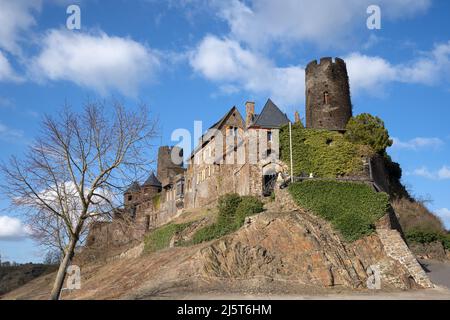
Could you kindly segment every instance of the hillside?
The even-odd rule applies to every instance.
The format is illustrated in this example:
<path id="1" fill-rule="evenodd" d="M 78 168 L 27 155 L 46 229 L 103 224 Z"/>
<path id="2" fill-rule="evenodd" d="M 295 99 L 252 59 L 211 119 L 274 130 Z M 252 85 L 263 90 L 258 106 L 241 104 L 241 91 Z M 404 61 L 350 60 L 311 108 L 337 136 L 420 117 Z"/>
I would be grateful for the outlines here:
<path id="1" fill-rule="evenodd" d="M 322 178 L 349 177 L 368 180 L 373 179 L 385 187 L 383 191 L 388 192 L 391 205 L 394 210 L 410 248 L 419 258 L 443 260 L 450 260 L 450 235 L 439 218 L 434 214 L 421 202 L 414 199 L 402 183 L 402 170 L 399 164 L 394 162 L 386 152 L 386 148 L 390 146 L 389 135 L 381 119 L 364 114 L 351 118 L 350 122 L 355 127 L 344 134 L 333 131 L 305 128 L 300 122 L 292 125 L 294 176 L 307 176 L 312 172 L 315 177 Z M 289 133 L 288 126 L 283 126 L 280 132 L 280 157 L 285 163 L 290 164 L 289 141 Z M 384 172 L 375 177 L 370 177 L 365 174 L 363 158 L 371 158 L 378 162 Z M 351 205 L 351 199 L 347 199 L 347 205 Z M 328 210 L 325 215 L 329 214 L 334 210 Z M 320 196 L 315 199 L 320 201 Z"/>
<path id="2" fill-rule="evenodd" d="M 0 296 L 6 293 L 22 286 L 32 280 L 41 276 L 55 271 L 57 267 L 56 266 L 37 264 L 27 264 L 18 266 L 2 267 L 0 269 Z"/>
<path id="3" fill-rule="evenodd" d="M 383 270 L 382 287 L 383 291 L 388 291 L 421 287 L 412 280 L 409 270 L 385 254 L 382 242 L 377 234 L 366 236 L 352 243 L 344 242 L 327 222 L 302 210 L 288 212 L 265 212 L 247 219 L 244 226 L 235 232 L 219 239 L 187 247 L 172 247 L 154 252 L 114 259 L 107 262 L 95 262 L 82 265 L 82 290 L 63 293 L 63 299 L 148 299 L 185 296 L 212 292 L 250 294 L 316 294 L 358 291 L 365 292 L 367 277 L 367 266 L 376 265 Z M 22 287 L 4 296 L 4 299 L 46 299 L 51 288 L 52 276 L 48 275 L 34 280 Z"/>
<path id="4" fill-rule="evenodd" d="M 421 204 L 412 199 L 400 182 L 401 170 L 386 154 L 377 156 L 386 169 L 387 192 L 376 192 L 367 177 L 362 158 L 373 155 L 370 147 L 347 141 L 341 133 L 320 130 L 307 130 L 298 125 L 293 127 L 298 152 L 293 157 L 302 160 L 294 169 L 298 176 L 311 170 L 316 178 L 293 184 L 282 190 L 278 181 L 272 197 L 265 199 L 265 212 L 260 198 L 230 194 L 219 197 L 217 209 L 186 209 L 165 224 L 152 229 L 141 242 L 136 241 L 117 247 L 87 248 L 75 257 L 74 263 L 82 268 L 82 290 L 63 292 L 62 299 L 156 299 L 172 297 L 185 297 L 214 293 L 218 294 L 309 295 L 342 292 L 368 292 L 368 278 L 376 269 L 379 273 L 382 292 L 423 288 L 428 288 L 433 286 L 402 238 L 404 234 L 411 248 L 422 258 L 446 258 L 447 234 L 440 221 Z M 52 285 L 54 273 L 39 278 L 5 295 L 4 299 L 47 299 Z M 333 176 L 364 177 L 360 182 L 334 180 Z M 281 132 L 281 156 L 286 158 L 286 135 Z M 399 229 L 397 217 L 404 232 Z"/>
<path id="5" fill-rule="evenodd" d="M 419 258 L 426 259 L 431 259 L 443 261 L 450 260 L 450 234 L 445 228 L 441 220 L 435 215 L 421 202 L 410 199 L 403 198 L 394 200 L 392 204 L 406 237 L 406 239 L 411 249 Z"/>

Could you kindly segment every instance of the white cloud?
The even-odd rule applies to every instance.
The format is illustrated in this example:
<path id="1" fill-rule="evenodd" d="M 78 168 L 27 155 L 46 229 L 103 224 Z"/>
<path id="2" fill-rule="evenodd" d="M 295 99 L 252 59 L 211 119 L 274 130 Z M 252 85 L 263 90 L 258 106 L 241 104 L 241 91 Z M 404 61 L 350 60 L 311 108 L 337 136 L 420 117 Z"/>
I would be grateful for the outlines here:
<path id="1" fill-rule="evenodd" d="M 419 168 L 417 168 L 411 173 L 407 175 L 413 175 L 430 179 L 434 179 L 435 177 L 435 176 L 429 169 L 424 166 Z"/>
<path id="2" fill-rule="evenodd" d="M 417 137 L 407 141 L 403 141 L 398 138 L 393 138 L 393 144 L 392 148 L 403 149 L 413 150 L 416 151 L 420 149 L 427 148 L 433 148 L 435 149 L 441 147 L 444 143 L 441 139 L 437 138 L 435 138 Z"/>
<path id="3" fill-rule="evenodd" d="M 422 177 L 429 179 L 438 180 L 446 180 L 450 179 L 450 167 L 444 165 L 439 169 L 435 171 L 430 171 L 427 167 L 423 166 L 414 170 L 415 171 L 406 174 L 411 175 Z"/>
<path id="4" fill-rule="evenodd" d="M 439 179 L 450 179 L 450 168 L 446 166 L 444 166 L 439 170 L 437 175 Z"/>
<path id="5" fill-rule="evenodd" d="M 5 55 L 0 50 L 0 82 L 8 81 L 19 82 L 21 81 L 21 78 L 16 74 Z"/>
<path id="6" fill-rule="evenodd" d="M 304 97 L 304 69 L 299 66 L 276 67 L 272 61 L 248 49 L 244 48 L 237 42 L 226 38 L 222 39 L 210 35 L 205 37 L 190 55 L 190 63 L 194 70 L 202 75 L 209 80 L 221 83 L 221 87 L 224 92 L 235 92 L 240 88 L 250 92 L 268 94 L 281 106 L 292 105 L 297 103 Z"/>
<path id="7" fill-rule="evenodd" d="M 35 79 L 57 81 L 61 80 L 70 81 L 80 86 L 92 89 L 104 95 L 112 90 L 116 90 L 126 95 L 132 96 L 136 94 L 139 86 L 144 82 L 151 79 L 154 75 L 160 62 L 157 54 L 145 46 L 131 39 L 109 36 L 102 32 L 94 34 L 71 32 L 63 30 L 50 30 L 43 39 L 42 50 L 39 55 L 33 58 L 30 67 L 30 72 Z"/>
<path id="8" fill-rule="evenodd" d="M 31 234 L 30 230 L 27 226 L 23 225 L 19 219 L 6 216 L 0 216 L 0 240 L 20 240 L 30 235 Z"/>
<path id="9" fill-rule="evenodd" d="M 441 208 L 437 210 L 436 209 L 436 214 L 442 219 L 447 229 L 450 229 L 450 209 L 446 208 Z"/>
<path id="10" fill-rule="evenodd" d="M 288 105 L 296 105 L 304 103 L 304 66 L 298 65 L 280 67 L 257 51 L 246 47 L 235 40 L 228 38 L 221 38 L 211 35 L 207 35 L 190 54 L 190 63 L 194 70 L 209 80 L 219 83 L 221 88 L 226 88 L 225 92 L 234 93 L 239 88 L 257 94 L 268 94 L 275 100 Z M 404 64 L 393 65 L 381 57 L 363 55 L 359 53 L 353 53 L 344 58 L 347 64 L 352 94 L 357 95 L 365 92 L 375 95 L 383 95 L 386 85 L 393 82 L 408 83 L 416 83 L 431 85 L 436 83 L 450 74 L 450 42 L 435 46 L 433 50 L 427 53 L 423 53 L 420 58 Z M 419 147 L 429 144 L 438 144 L 437 140 L 428 141 L 423 138 L 418 138 L 414 141 L 409 142 Z"/>
<path id="11" fill-rule="evenodd" d="M 366 10 L 368 6 L 374 4 L 372 0 L 318 0 L 314 1 L 304 0 L 250 0 L 245 2 L 236 0 L 228 1 L 215 1 L 219 14 L 228 24 L 233 38 L 259 48 L 271 43 L 303 41 L 311 42 L 320 46 L 342 46 L 344 40 L 353 40 L 354 30 L 365 28 L 367 16 Z M 383 18 L 390 20 L 413 16 L 426 11 L 431 4 L 431 0 L 380 0 L 376 4 L 380 6 Z"/>
<path id="12" fill-rule="evenodd" d="M 0 124 L 0 140 L 6 141 L 8 142 L 13 141 L 17 141 L 17 139 L 19 139 L 23 137 L 23 131 L 11 128 L 1 123 Z"/>
<path id="13" fill-rule="evenodd" d="M 23 39 L 23 34 L 36 24 L 33 14 L 40 10 L 42 1 L 36 0 L 31 1 L 29 0 L 0 0 L 0 20 L 1 24 L 0 31 L 0 48 L 15 54 L 21 53 L 19 42 Z"/>
<path id="14" fill-rule="evenodd" d="M 352 93 L 357 93 L 364 91 L 374 94 L 382 94 L 385 85 L 390 82 L 395 80 L 397 76 L 397 71 L 389 62 L 380 57 L 363 55 L 359 53 L 353 53 L 344 58 L 346 62 L 349 76 L 350 85 Z"/>
<path id="15" fill-rule="evenodd" d="M 246 1 L 231 0 L 211 2 L 221 18 L 228 23 L 230 30 L 228 36 L 220 37 L 209 35 L 201 41 L 191 58 L 191 64 L 195 70 L 210 80 L 221 82 L 220 87 L 225 88 L 224 92 L 234 92 L 237 87 L 256 93 L 267 93 L 278 96 L 289 104 L 297 104 L 304 103 L 304 66 L 298 65 L 283 67 L 277 66 L 263 54 L 269 52 L 273 44 L 289 45 L 309 42 L 325 47 L 346 44 L 343 39 L 347 38 L 354 42 L 355 28 L 358 24 L 364 28 L 367 17 L 366 8 L 374 2 L 370 0 L 319 0 L 315 1 L 297 0 L 252 0 Z M 352 93 L 357 95 L 363 92 L 375 95 L 384 95 L 384 89 L 390 83 L 394 82 L 433 85 L 447 81 L 450 73 L 450 42 L 436 45 L 431 51 L 422 53 L 415 59 L 403 64 L 393 64 L 381 57 L 364 55 L 356 51 L 344 57 L 347 62 Z M 381 8 L 383 19 L 399 19 L 425 12 L 430 6 L 431 0 L 382 0 L 377 3 Z M 204 6 L 204 2 L 197 0 L 183 1 L 183 5 Z M 372 42 L 378 41 L 372 37 Z"/>
<path id="16" fill-rule="evenodd" d="M 380 57 L 363 55 L 359 53 L 353 53 L 345 57 L 347 64 L 352 92 L 359 92 L 363 91 L 374 94 L 378 94 L 383 93 L 384 87 L 389 83 L 394 82 L 429 85 L 435 85 L 443 82 L 447 84 L 450 80 L 450 40 L 449 42 L 436 45 L 431 51 L 422 53 L 419 57 L 406 63 L 394 65 Z"/>

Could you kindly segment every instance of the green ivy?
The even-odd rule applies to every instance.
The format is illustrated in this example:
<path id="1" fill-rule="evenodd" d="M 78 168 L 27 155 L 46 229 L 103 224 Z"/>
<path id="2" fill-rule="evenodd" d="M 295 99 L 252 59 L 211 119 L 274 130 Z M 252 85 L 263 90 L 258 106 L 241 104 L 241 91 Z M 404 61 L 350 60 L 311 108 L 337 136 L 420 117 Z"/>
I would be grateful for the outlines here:
<path id="1" fill-rule="evenodd" d="M 193 237 L 192 243 L 196 244 L 207 241 L 220 238 L 221 237 L 237 230 L 243 225 L 246 217 L 259 213 L 263 211 L 263 203 L 258 198 L 251 196 L 240 196 L 236 194 L 228 194 L 219 198 L 218 207 L 219 212 L 217 222 L 211 225 L 204 227 L 196 232 Z"/>
<path id="2" fill-rule="evenodd" d="M 353 241 L 371 233 L 375 230 L 375 222 L 385 214 L 389 205 L 389 196 L 385 193 L 378 193 L 373 191 L 371 187 L 365 184 L 358 183 L 316 180 L 309 180 L 293 184 L 289 186 L 289 190 L 295 201 L 302 207 L 320 216 L 330 222 L 341 234 L 348 241 Z"/>
<path id="3" fill-rule="evenodd" d="M 156 229 L 146 236 L 144 240 L 144 252 L 154 252 L 169 247 L 172 238 L 175 234 L 181 232 L 186 228 L 192 223 L 176 224 L 171 223 Z"/>
<path id="4" fill-rule="evenodd" d="M 363 173 L 363 158 L 372 155 L 373 151 L 369 147 L 353 143 L 345 139 L 341 133 L 332 131 L 313 129 L 306 129 L 295 123 L 292 127 L 293 159 L 293 165 L 294 175 L 308 174 L 313 173 L 315 177 L 322 177 L 333 178 L 338 176 L 351 175 L 357 175 Z M 289 130 L 288 126 L 283 126 L 280 131 L 280 159 L 290 166 L 289 137 Z"/>
<path id="5" fill-rule="evenodd" d="M 160 193 L 159 193 L 154 196 L 153 195 L 152 202 L 153 206 L 155 210 L 159 210 L 160 209 L 161 195 Z"/>

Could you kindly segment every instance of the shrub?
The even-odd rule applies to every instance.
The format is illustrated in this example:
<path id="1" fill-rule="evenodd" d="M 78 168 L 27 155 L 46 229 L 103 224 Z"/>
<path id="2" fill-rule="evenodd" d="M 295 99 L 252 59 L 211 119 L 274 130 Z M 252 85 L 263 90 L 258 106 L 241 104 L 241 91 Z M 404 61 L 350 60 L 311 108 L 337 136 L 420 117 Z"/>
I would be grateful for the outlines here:
<path id="1" fill-rule="evenodd" d="M 446 250 L 450 250 L 450 234 L 445 234 L 443 237 L 442 241 L 443 245 Z"/>
<path id="2" fill-rule="evenodd" d="M 144 243 L 144 252 L 153 252 L 169 247 L 172 237 L 177 233 L 182 231 L 190 225 L 190 223 L 186 223 L 182 224 L 168 224 L 156 229 L 146 236 Z"/>
<path id="3" fill-rule="evenodd" d="M 417 229 L 406 231 L 405 236 L 408 243 L 417 243 L 426 244 L 436 242 L 441 242 L 445 249 L 450 250 L 450 234 L 433 230 Z"/>
<path id="4" fill-rule="evenodd" d="M 348 141 L 355 143 L 369 146 L 376 152 L 381 154 L 385 151 L 387 147 L 391 146 L 393 142 L 389 137 L 388 131 L 386 129 L 383 121 L 379 117 L 373 116 L 367 113 L 363 113 L 355 117 L 352 117 L 347 124 L 346 128 L 345 137 Z"/>
<path id="5" fill-rule="evenodd" d="M 374 153 L 369 147 L 357 144 L 347 141 L 341 133 L 332 131 L 313 129 L 306 129 L 296 123 L 292 127 L 293 157 L 293 164 L 294 174 L 297 175 L 313 173 L 317 177 L 324 177 L 333 178 L 337 176 L 350 175 L 357 175 L 363 172 L 363 166 L 362 157 L 369 156 Z M 289 131 L 288 126 L 283 126 L 280 131 L 280 159 L 290 166 L 289 139 Z"/>
<path id="6" fill-rule="evenodd" d="M 263 211 L 263 203 L 258 198 L 250 196 L 245 196 L 241 197 L 236 194 L 228 194 L 219 198 L 218 205 L 219 215 L 216 223 L 202 228 L 194 234 L 192 241 L 195 244 L 219 238 L 240 228 L 243 224 L 246 217 Z"/>
<path id="7" fill-rule="evenodd" d="M 317 180 L 308 180 L 303 182 L 290 185 L 289 190 L 295 201 L 301 206 L 329 221 L 341 234 L 346 241 L 353 241 L 358 239 L 373 232 L 375 228 L 374 223 L 385 214 L 389 204 L 388 200 L 389 198 L 386 193 L 378 193 L 372 190 L 371 187 L 365 184 L 357 183 Z"/>
<path id="8" fill-rule="evenodd" d="M 441 234 L 435 231 L 430 230 L 424 231 L 426 230 L 420 230 L 416 229 L 418 230 L 411 230 L 405 233 L 406 238 L 408 242 L 413 242 L 425 244 L 434 242 L 439 241 L 442 239 Z"/>
<path id="9" fill-rule="evenodd" d="M 243 225 L 246 217 L 259 213 L 263 211 L 263 204 L 258 198 L 250 196 L 243 196 L 236 210 L 235 221 L 236 227 L 239 228 Z"/>
<path id="10" fill-rule="evenodd" d="M 225 195 L 220 197 L 218 201 L 218 209 L 219 213 L 218 222 L 221 223 L 228 224 L 232 224 L 232 223 L 235 219 L 236 210 L 238 206 L 242 199 L 241 198 L 238 194 L 227 194 Z"/>
<path id="11" fill-rule="evenodd" d="M 208 241 L 219 238 L 231 232 L 231 230 L 230 226 L 224 225 L 222 224 L 217 223 L 210 225 L 202 228 L 195 233 L 192 239 L 192 243 L 196 244 Z"/>

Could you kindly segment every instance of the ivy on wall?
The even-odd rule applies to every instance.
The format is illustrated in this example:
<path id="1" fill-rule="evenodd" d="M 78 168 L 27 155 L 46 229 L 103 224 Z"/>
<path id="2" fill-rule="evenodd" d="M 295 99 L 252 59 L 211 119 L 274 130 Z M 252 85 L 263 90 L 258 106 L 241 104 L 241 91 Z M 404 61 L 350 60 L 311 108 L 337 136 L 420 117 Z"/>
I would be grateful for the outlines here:
<path id="1" fill-rule="evenodd" d="M 315 177 L 331 178 L 348 175 L 359 175 L 363 173 L 364 168 L 363 163 L 363 159 L 373 154 L 371 147 L 353 143 L 345 139 L 343 134 L 333 131 L 314 129 L 307 129 L 298 124 L 293 124 L 292 129 L 293 157 L 293 169 L 296 176 L 313 173 Z M 289 140 L 289 126 L 283 126 L 280 131 L 280 159 L 290 166 Z"/>

